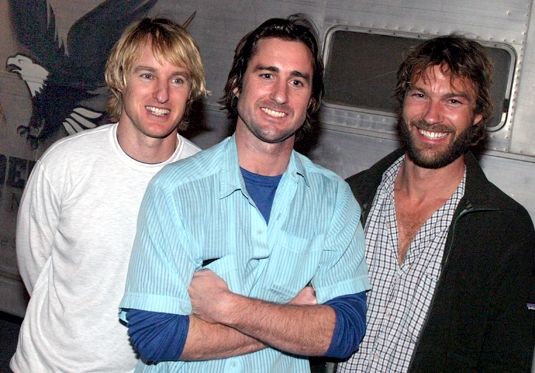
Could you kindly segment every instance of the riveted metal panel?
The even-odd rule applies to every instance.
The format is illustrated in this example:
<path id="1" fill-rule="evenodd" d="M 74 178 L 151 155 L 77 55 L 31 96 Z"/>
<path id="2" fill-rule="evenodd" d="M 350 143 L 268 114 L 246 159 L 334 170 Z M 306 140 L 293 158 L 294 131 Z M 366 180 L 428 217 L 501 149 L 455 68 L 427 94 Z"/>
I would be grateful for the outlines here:
<path id="1" fill-rule="evenodd" d="M 515 121 L 516 110 L 530 110 L 525 107 L 519 108 L 517 102 L 519 95 L 520 74 L 525 65 L 531 63 L 531 58 L 525 59 L 528 26 L 531 9 L 531 1 L 511 1 L 506 3 L 498 1 L 472 1 L 468 2 L 454 1 L 450 2 L 432 1 L 328 1 L 326 7 L 325 24 L 324 22 L 327 48 L 329 43 L 329 30 L 343 29 L 396 36 L 423 39 L 453 33 L 458 33 L 479 41 L 484 45 L 510 49 L 512 56 L 516 58 L 516 64 L 511 71 L 511 87 L 509 109 L 504 125 L 488 133 L 486 148 L 506 152 L 514 151 L 518 148 L 513 141 L 513 132 L 515 141 L 519 136 L 525 141 L 523 134 L 527 125 L 522 121 Z M 375 130 L 381 133 L 395 133 L 395 119 L 385 114 L 330 105 L 325 105 L 322 115 L 322 121 L 328 125 L 352 127 Z M 535 149 L 528 150 L 523 147 L 522 154 L 535 155 Z M 356 115 L 342 115 L 355 110 Z"/>

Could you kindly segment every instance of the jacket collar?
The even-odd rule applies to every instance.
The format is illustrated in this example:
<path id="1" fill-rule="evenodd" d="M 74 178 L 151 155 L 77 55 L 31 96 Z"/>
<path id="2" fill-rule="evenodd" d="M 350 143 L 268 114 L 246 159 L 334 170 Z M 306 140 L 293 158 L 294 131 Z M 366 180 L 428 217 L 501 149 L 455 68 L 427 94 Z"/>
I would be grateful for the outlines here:
<path id="1" fill-rule="evenodd" d="M 489 198 L 491 194 L 487 192 L 490 186 L 494 188 L 496 187 L 488 180 L 480 166 L 478 161 L 473 153 L 469 151 L 465 154 L 466 176 L 465 196 L 463 199 L 468 207 L 470 205 L 473 207 L 478 209 L 491 208 L 495 205 L 494 199 Z"/>
<path id="2" fill-rule="evenodd" d="M 470 151 L 465 154 L 466 178 L 465 194 L 461 203 L 468 207 L 478 209 L 483 209 L 494 208 L 495 202 L 487 191 L 491 188 L 496 188 L 486 177 L 477 160 L 473 153 Z M 363 185 L 363 189 L 362 201 L 368 201 L 371 203 L 377 188 L 381 181 L 384 173 L 388 168 L 392 164 L 406 152 L 403 148 L 399 148 L 386 156 L 371 167 L 365 175 L 367 176 L 358 181 Z"/>

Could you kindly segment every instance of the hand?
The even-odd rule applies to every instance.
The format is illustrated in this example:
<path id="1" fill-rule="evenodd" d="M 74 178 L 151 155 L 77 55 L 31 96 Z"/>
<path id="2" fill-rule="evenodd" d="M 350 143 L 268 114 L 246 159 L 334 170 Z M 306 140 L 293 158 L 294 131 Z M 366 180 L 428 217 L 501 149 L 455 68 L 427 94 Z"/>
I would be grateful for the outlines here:
<path id="1" fill-rule="evenodd" d="M 317 301 L 314 288 L 311 286 L 307 286 L 301 290 L 290 302 L 290 304 L 295 305 L 316 305 Z"/>
<path id="2" fill-rule="evenodd" d="M 226 295 L 231 294 L 225 281 L 209 269 L 204 269 L 194 273 L 188 292 L 191 300 L 192 308 L 192 314 L 205 321 L 211 323 L 217 323 L 217 317 L 220 316 L 219 307 L 221 306 Z"/>

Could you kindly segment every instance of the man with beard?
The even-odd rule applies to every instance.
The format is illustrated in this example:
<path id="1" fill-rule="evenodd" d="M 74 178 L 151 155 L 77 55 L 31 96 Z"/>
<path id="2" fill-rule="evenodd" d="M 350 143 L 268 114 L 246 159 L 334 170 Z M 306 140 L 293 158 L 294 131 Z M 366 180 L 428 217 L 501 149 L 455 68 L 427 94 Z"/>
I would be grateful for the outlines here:
<path id="1" fill-rule="evenodd" d="M 168 166 L 152 180 L 142 203 L 122 308 L 121 318 L 127 322 L 132 343 L 142 360 L 137 370 L 155 372 L 310 372 L 307 356 L 349 357 L 357 348 L 364 333 L 366 306 L 365 291 L 369 289 L 364 253 L 364 234 L 359 222 L 360 210 L 348 185 L 332 172 L 314 164 L 307 158 L 293 150 L 296 134 L 319 106 L 323 89 L 321 56 L 311 24 L 301 17 L 269 19 L 239 41 L 222 100 L 236 124 L 235 135 L 187 160 Z"/>
<path id="2" fill-rule="evenodd" d="M 403 147 L 384 158 L 369 169 L 347 179 L 363 210 L 362 221 L 365 225 L 366 255 L 373 290 L 368 294 L 369 303 L 367 333 L 357 353 L 349 361 L 339 365 L 337 372 L 490 372 L 525 372 L 529 370 L 534 343 L 534 313 L 527 308 L 534 283 L 534 234 L 533 224 L 526 210 L 488 181 L 469 148 L 480 140 L 491 113 L 489 90 L 492 68 L 483 48 L 476 42 L 453 35 L 429 40 L 412 49 L 398 71 L 395 95 L 400 105 L 399 128 Z"/>

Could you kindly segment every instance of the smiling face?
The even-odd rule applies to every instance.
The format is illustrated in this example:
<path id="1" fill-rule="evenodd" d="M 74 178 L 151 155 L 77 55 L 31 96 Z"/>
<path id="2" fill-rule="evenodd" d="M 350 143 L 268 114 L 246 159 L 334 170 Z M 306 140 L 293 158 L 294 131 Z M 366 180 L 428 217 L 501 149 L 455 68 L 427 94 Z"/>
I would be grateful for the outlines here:
<path id="1" fill-rule="evenodd" d="M 474 113 L 476 98 L 476 93 L 472 83 L 466 78 L 452 77 L 449 71 L 436 64 L 428 69 L 412 82 L 411 87 L 407 92 L 404 99 L 400 127 L 400 134 L 402 142 L 406 145 L 409 158 L 418 166 L 426 168 L 441 168 L 460 158 L 470 147 L 474 130 L 481 120 L 481 115 Z"/>
<path id="2" fill-rule="evenodd" d="M 177 66 L 162 58 L 157 59 L 152 50 L 151 42 L 149 41 L 140 50 L 141 54 L 126 75 L 126 88 L 123 94 L 123 109 L 118 123 L 129 135 L 137 138 L 164 139 L 168 138 L 172 141 L 176 141 L 177 126 L 183 118 L 191 89 L 191 84 L 188 71 L 183 67 Z"/>
<path id="3" fill-rule="evenodd" d="M 236 93 L 238 97 L 238 109 L 237 132 L 238 137 L 246 140 L 274 144 L 287 144 L 293 146 L 295 132 L 302 126 L 306 118 L 306 112 L 311 98 L 313 69 L 312 64 L 312 56 L 305 44 L 297 41 L 289 41 L 277 38 L 266 38 L 258 41 L 255 53 L 249 62 L 244 76 L 241 90 Z"/>

